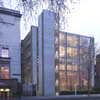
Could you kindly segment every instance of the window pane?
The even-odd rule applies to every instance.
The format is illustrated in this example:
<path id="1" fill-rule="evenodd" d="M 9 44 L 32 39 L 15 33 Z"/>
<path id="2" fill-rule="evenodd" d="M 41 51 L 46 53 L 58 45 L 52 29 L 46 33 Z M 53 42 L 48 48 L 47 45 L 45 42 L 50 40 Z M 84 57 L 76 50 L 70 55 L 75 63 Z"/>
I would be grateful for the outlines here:
<path id="1" fill-rule="evenodd" d="M 78 55 L 77 48 L 75 48 L 67 47 L 67 53 L 68 57 L 74 57 Z"/>
<path id="2" fill-rule="evenodd" d="M 60 91 L 62 91 L 66 90 L 66 75 L 65 71 L 60 71 Z"/>
<path id="3" fill-rule="evenodd" d="M 76 47 L 78 44 L 78 38 L 75 36 L 71 35 L 67 35 L 67 45 L 70 46 Z"/>
<path id="4" fill-rule="evenodd" d="M 60 55 L 59 53 L 60 57 L 64 57 L 65 55 L 65 47 L 61 46 L 59 48 Z"/>
<path id="5" fill-rule="evenodd" d="M 0 65 L 0 79 L 9 79 L 9 65 Z"/>
<path id="6" fill-rule="evenodd" d="M 60 64 L 60 70 L 66 70 L 66 68 L 64 64 Z"/>
<path id="7" fill-rule="evenodd" d="M 1 56 L 4 57 L 9 57 L 9 50 L 6 48 L 2 48 L 2 52 Z"/>
<path id="8" fill-rule="evenodd" d="M 59 38 L 60 44 L 62 45 L 66 44 L 66 34 L 62 33 L 60 33 Z"/>
<path id="9" fill-rule="evenodd" d="M 84 37 L 80 37 L 80 46 L 83 47 L 89 47 L 90 42 L 90 38 Z"/>

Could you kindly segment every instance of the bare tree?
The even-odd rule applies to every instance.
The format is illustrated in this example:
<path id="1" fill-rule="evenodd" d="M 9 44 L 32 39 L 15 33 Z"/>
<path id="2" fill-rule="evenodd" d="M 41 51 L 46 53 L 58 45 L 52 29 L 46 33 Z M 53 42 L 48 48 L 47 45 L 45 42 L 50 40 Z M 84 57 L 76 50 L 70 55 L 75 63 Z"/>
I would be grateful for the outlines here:
<path id="1" fill-rule="evenodd" d="M 95 43 L 95 55 L 96 55 L 100 54 L 100 47 L 98 43 Z"/>
<path id="2" fill-rule="evenodd" d="M 0 3 L 0 7 L 1 7 L 5 6 L 3 5 L 3 1 L 1 0 Z"/>
<path id="3" fill-rule="evenodd" d="M 15 5 L 15 4 L 13 4 L 11 3 L 16 1 L 16 2 L 16 8 L 14 9 L 18 9 L 22 12 L 23 16 L 22 16 L 24 20 L 24 23 L 27 29 L 27 26 L 32 25 L 38 26 L 38 17 L 42 11 L 44 9 L 48 9 L 53 11 L 53 12 L 57 13 L 56 15 L 57 21 L 56 26 L 60 27 L 59 28 L 55 27 L 60 30 L 64 30 L 66 27 L 67 25 L 68 27 L 68 19 L 69 15 L 73 10 L 74 9 L 78 7 L 76 7 L 80 2 L 80 0 L 18 0 L 12 1 L 14 0 L 9 0 L 9 4 L 12 9 L 13 7 L 11 6 Z M 58 21 L 59 19 L 59 23 Z M 57 24 L 58 22 L 58 26 Z"/>
<path id="4" fill-rule="evenodd" d="M 59 29 L 63 28 L 63 30 L 66 22 L 67 24 L 66 20 L 67 21 L 68 14 L 70 14 L 73 8 L 74 10 L 75 6 L 75 5 L 79 4 L 79 1 L 81 0 L 19 0 L 19 5 L 20 3 L 22 8 L 23 6 L 23 13 L 25 20 L 30 21 L 28 20 L 33 20 L 29 22 L 32 22 L 36 16 L 37 18 L 38 16 L 42 10 L 46 8 L 47 9 L 51 10 L 56 13 L 57 17 L 56 15 L 57 20 L 59 20 L 58 26 L 61 28 Z M 38 20 L 35 20 L 37 22 L 35 23 L 37 26 Z"/>

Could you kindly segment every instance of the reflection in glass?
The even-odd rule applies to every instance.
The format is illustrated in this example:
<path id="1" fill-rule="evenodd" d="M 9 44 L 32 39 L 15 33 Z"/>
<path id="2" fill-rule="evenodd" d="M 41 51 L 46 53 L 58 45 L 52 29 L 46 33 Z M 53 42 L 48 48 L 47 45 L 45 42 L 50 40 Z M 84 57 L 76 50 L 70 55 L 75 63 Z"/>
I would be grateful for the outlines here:
<path id="1" fill-rule="evenodd" d="M 77 47 L 78 43 L 78 37 L 77 37 L 74 35 L 67 35 L 67 44 L 68 46 L 72 46 Z"/>
<path id="2" fill-rule="evenodd" d="M 83 47 L 87 47 L 88 49 L 90 42 L 90 38 L 86 37 L 80 37 L 80 46 Z"/>
<path id="3" fill-rule="evenodd" d="M 57 63 L 55 65 L 56 69 L 55 67 L 56 76 L 55 79 L 56 88 L 56 92 L 65 91 L 73 91 L 75 89 L 75 85 L 77 85 L 77 90 L 87 90 L 88 88 L 88 77 L 89 73 L 88 70 L 90 58 L 89 52 L 91 52 L 91 49 L 89 49 L 90 43 L 90 38 L 84 37 L 85 36 L 76 35 L 60 32 L 59 35 L 59 41 L 58 48 L 55 48 L 56 55 L 55 55 L 57 59 Z"/>
<path id="4" fill-rule="evenodd" d="M 65 47 L 61 46 L 59 48 L 60 55 L 59 53 L 60 57 L 64 57 L 65 55 Z"/>
<path id="5" fill-rule="evenodd" d="M 67 47 L 67 53 L 68 57 L 73 57 L 77 56 L 77 48 Z"/>
<path id="6" fill-rule="evenodd" d="M 66 66 L 64 64 L 60 64 L 59 68 L 60 66 L 60 70 L 66 70 Z"/>

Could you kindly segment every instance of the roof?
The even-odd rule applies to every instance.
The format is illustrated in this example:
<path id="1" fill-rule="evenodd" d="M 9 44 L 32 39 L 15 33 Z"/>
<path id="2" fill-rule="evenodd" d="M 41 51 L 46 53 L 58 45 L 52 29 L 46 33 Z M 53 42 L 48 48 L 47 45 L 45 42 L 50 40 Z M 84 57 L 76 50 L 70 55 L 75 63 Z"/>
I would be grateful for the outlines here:
<path id="1" fill-rule="evenodd" d="M 0 7 L 0 13 L 1 13 L 13 16 L 17 17 L 21 17 L 20 11 L 18 11 L 6 8 L 2 7 Z"/>

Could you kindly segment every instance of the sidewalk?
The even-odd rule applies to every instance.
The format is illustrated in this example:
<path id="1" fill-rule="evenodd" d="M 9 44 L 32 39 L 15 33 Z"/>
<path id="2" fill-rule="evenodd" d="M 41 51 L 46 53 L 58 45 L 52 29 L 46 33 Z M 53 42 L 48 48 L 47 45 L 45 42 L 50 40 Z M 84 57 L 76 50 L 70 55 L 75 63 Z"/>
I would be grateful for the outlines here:
<path id="1" fill-rule="evenodd" d="M 100 94 L 92 94 L 92 95 L 90 94 L 90 96 L 87 95 L 62 95 L 62 96 L 31 96 L 31 97 L 28 97 L 28 96 L 22 96 L 22 100 L 58 100 L 59 99 L 60 100 L 66 99 L 67 100 L 67 99 L 70 100 L 73 99 L 74 100 L 74 99 L 76 100 L 76 99 L 81 100 L 83 98 L 84 99 L 84 98 L 99 98 L 98 100 L 100 100 Z M 75 98 L 77 98 L 75 99 Z M 87 99 L 86 99 L 87 100 Z"/>

